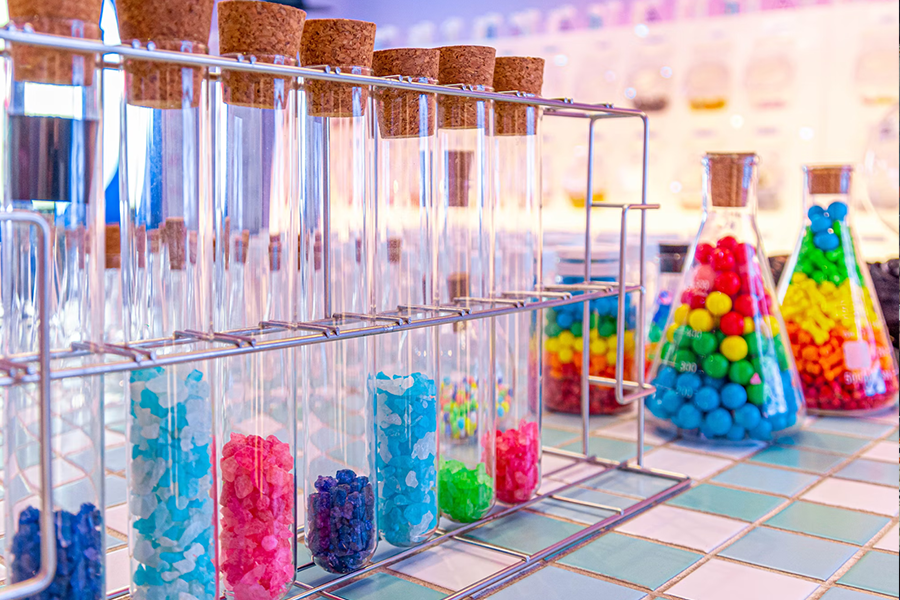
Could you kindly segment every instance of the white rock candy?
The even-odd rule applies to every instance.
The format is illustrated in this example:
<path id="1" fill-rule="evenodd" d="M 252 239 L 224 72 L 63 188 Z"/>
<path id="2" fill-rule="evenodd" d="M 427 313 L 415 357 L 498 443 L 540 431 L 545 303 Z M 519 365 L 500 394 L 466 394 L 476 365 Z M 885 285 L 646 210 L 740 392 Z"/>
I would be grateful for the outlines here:
<path id="1" fill-rule="evenodd" d="M 435 432 L 427 432 L 421 439 L 417 440 L 413 448 L 412 453 L 413 458 L 420 460 L 424 460 L 436 453 L 436 436 Z"/>
<path id="2" fill-rule="evenodd" d="M 418 482 L 415 471 L 410 471 L 405 478 L 405 482 L 408 487 L 413 488 L 418 487 Z"/>

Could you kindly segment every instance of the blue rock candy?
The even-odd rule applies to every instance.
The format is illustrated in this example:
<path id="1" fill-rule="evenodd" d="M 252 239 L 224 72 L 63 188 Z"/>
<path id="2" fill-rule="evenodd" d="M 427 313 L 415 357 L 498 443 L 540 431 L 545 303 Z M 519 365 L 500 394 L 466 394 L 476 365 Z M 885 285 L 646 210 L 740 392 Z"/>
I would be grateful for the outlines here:
<path id="1" fill-rule="evenodd" d="M 306 543 L 315 563 L 327 571 L 334 573 L 346 573 L 360 568 L 366 564 L 374 551 L 376 542 L 375 519 L 375 497 L 373 488 L 367 477 L 356 475 L 354 471 L 347 469 L 338 471 L 335 478 L 319 476 L 315 484 L 317 491 L 307 496 L 307 516 L 308 528 L 305 534 Z"/>

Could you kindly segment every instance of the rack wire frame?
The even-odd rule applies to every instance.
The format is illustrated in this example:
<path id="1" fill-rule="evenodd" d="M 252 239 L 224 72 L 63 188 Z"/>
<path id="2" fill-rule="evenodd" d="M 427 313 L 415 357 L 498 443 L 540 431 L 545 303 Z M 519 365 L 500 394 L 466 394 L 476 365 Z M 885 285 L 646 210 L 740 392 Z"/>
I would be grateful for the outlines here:
<path id="1" fill-rule="evenodd" d="M 608 460 L 589 455 L 589 386 L 613 387 L 618 404 L 630 404 L 654 393 L 656 388 L 645 381 L 644 327 L 646 283 L 646 211 L 660 206 L 647 203 L 648 119 L 644 112 L 607 105 L 580 104 L 570 99 L 544 99 L 530 94 L 490 92 L 468 86 L 442 86 L 419 83 L 408 78 L 382 78 L 341 73 L 339 69 L 298 67 L 257 63 L 254 56 L 230 58 L 157 50 L 154 45 L 108 46 L 96 41 L 35 33 L 10 26 L 0 30 L 4 57 L 11 43 L 98 55 L 98 66 L 105 69 L 123 69 L 124 59 L 156 61 L 208 69 L 210 79 L 216 80 L 223 69 L 289 77 L 299 84 L 309 79 L 542 107 L 544 116 L 584 119 L 588 122 L 586 198 L 593 198 L 594 127 L 598 121 L 613 118 L 640 119 L 643 132 L 641 202 L 623 205 L 586 201 L 584 241 L 585 255 L 584 284 L 539 286 L 533 290 L 496 291 L 486 298 L 459 297 L 448 304 L 433 306 L 398 306 L 395 311 L 376 314 L 327 314 L 323 320 L 296 323 L 275 321 L 261 322 L 257 328 L 219 332 L 175 331 L 171 337 L 124 344 L 85 340 L 63 349 L 50 349 L 47 313 L 50 302 L 49 269 L 49 230 L 43 219 L 29 211 L 13 210 L 0 214 L 0 221 L 23 223 L 38 229 L 39 245 L 36 263 L 40 319 L 38 352 L 0 357 L 0 387 L 37 383 L 41 407 L 42 539 L 52 539 L 52 454 L 50 446 L 50 382 L 56 379 L 106 374 L 288 348 L 416 328 L 436 326 L 582 302 L 584 323 L 590 322 L 590 300 L 617 295 L 617 339 L 624 340 L 626 294 L 638 294 L 638 311 L 635 330 L 636 382 L 624 379 L 624 343 L 618 343 L 615 378 L 592 376 L 585 367 L 581 375 L 581 453 L 544 447 L 544 452 L 574 459 L 565 469 L 584 464 L 603 467 L 601 471 L 515 505 L 499 509 L 480 520 L 437 535 L 419 545 L 317 586 L 294 582 L 303 592 L 288 595 L 285 600 L 298 600 L 316 595 L 339 600 L 333 590 L 355 579 L 401 561 L 451 539 L 515 556 L 519 561 L 444 598 L 454 600 L 481 594 L 539 566 L 543 561 L 575 546 L 689 488 L 691 480 L 686 476 L 644 466 L 644 405 L 637 401 L 637 443 L 634 463 Z M 468 533 L 484 525 L 533 506 L 548 499 L 608 511 L 614 514 L 534 553 L 521 553 L 466 537 Z M 639 474 L 671 481 L 673 485 L 625 509 L 579 500 L 561 494 L 613 471 Z M 618 280 L 602 284 L 591 282 L 592 244 L 591 228 L 593 210 L 602 208 L 620 211 Z M 0 600 L 17 600 L 47 588 L 55 571 L 55 544 L 42 544 L 42 570 L 29 580 L 0 587 Z M 633 284 L 625 281 L 628 215 L 639 212 L 639 280 Z M 52 360 L 77 359 L 80 365 L 52 369 Z M 589 346 L 583 345 L 582 365 L 590 365 Z M 127 597 L 127 590 L 111 594 L 110 598 Z M 312 566 L 313 562 L 298 567 L 298 573 Z M 285 331 L 307 333 L 284 337 Z M 200 350 L 189 347 L 202 342 Z"/>

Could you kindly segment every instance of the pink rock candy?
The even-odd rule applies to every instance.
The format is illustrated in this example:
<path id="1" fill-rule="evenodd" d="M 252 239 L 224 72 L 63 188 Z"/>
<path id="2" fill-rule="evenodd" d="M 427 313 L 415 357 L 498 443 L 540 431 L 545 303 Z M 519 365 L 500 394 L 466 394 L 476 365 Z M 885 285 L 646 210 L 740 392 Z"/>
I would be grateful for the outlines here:
<path id="1" fill-rule="evenodd" d="M 222 475 L 221 510 L 221 525 L 222 571 L 225 576 L 226 589 L 233 592 L 235 600 L 273 600 L 281 597 L 294 577 L 292 554 L 294 492 L 292 471 L 293 462 L 289 445 L 272 436 L 264 439 L 258 436 L 232 433 L 229 441 L 222 447 L 221 471 Z"/>
<path id="2" fill-rule="evenodd" d="M 497 477 L 496 486 L 497 498 L 502 502 L 513 504 L 528 501 L 537 488 L 539 480 L 539 434 L 537 422 L 527 422 L 523 420 L 517 429 L 509 429 L 504 432 L 496 431 L 496 469 Z"/>

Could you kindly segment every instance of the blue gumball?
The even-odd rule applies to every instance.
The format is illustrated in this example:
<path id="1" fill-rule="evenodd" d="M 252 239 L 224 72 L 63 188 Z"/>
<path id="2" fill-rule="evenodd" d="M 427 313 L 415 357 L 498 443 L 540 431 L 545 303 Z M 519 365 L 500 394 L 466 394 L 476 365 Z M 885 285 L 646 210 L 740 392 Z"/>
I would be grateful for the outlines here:
<path id="1" fill-rule="evenodd" d="M 752 431 L 760 422 L 762 417 L 758 408 L 752 404 L 746 403 L 734 412 L 734 418 L 735 422 L 749 431 Z"/>
<path id="2" fill-rule="evenodd" d="M 831 228 L 832 220 L 828 217 L 823 215 L 815 217 L 811 220 L 810 227 L 811 231 L 815 234 L 825 233 Z"/>
<path id="3" fill-rule="evenodd" d="M 660 400 L 661 407 L 668 415 L 672 415 L 676 414 L 684 402 L 682 396 L 673 390 L 667 390 L 662 396 Z"/>
<path id="4" fill-rule="evenodd" d="M 815 246 L 824 252 L 836 249 L 840 244 L 838 237 L 835 233 L 827 232 L 819 233 L 814 236 L 813 241 Z"/>
<path id="5" fill-rule="evenodd" d="M 829 217 L 834 220 L 843 222 L 847 216 L 848 208 L 846 203 L 839 201 L 835 201 L 828 206 L 827 211 Z"/>
<path id="6" fill-rule="evenodd" d="M 715 431 L 711 429 L 705 421 L 700 425 L 700 432 L 703 437 L 707 439 L 714 439 L 720 437 Z"/>
<path id="7" fill-rule="evenodd" d="M 707 414 L 704 420 L 705 426 L 717 436 L 724 436 L 730 429 L 733 423 L 731 415 L 728 411 L 722 408 L 717 408 Z"/>
<path id="8" fill-rule="evenodd" d="M 645 405 L 648 410 L 656 417 L 660 419 L 668 419 L 670 415 L 662 406 L 662 403 L 659 392 L 647 398 Z"/>
<path id="9" fill-rule="evenodd" d="M 681 406 L 677 414 L 678 426 L 684 429 L 696 429 L 702 424 L 702 414 L 692 403 L 686 403 Z"/>
<path id="10" fill-rule="evenodd" d="M 688 398 L 692 397 L 697 390 L 702 386 L 702 382 L 700 378 L 696 373 L 687 372 L 679 375 L 676 380 L 675 388 L 683 397 Z"/>
<path id="11" fill-rule="evenodd" d="M 561 329 L 565 330 L 571 328 L 573 322 L 573 318 L 571 314 L 567 312 L 561 312 L 557 314 L 556 323 Z"/>
<path id="12" fill-rule="evenodd" d="M 787 418 L 785 413 L 779 413 L 770 416 L 769 421 L 771 425 L 772 431 L 781 431 L 787 427 Z"/>
<path id="13" fill-rule="evenodd" d="M 697 408 L 703 412 L 708 412 L 718 408 L 720 401 L 719 392 L 710 387 L 702 387 L 694 393 L 692 401 Z"/>
<path id="14" fill-rule="evenodd" d="M 659 370 L 657 375 L 652 384 L 659 388 L 673 388 L 675 385 L 676 379 L 678 375 L 677 371 L 671 366 L 662 366 Z"/>
<path id="15" fill-rule="evenodd" d="M 737 409 L 747 402 L 748 396 L 745 388 L 739 384 L 735 383 L 728 383 L 721 389 L 721 403 L 725 408 L 733 410 Z"/>
<path id="16" fill-rule="evenodd" d="M 737 424 L 733 424 L 725 436 L 728 440 L 737 442 L 745 439 L 747 433 L 745 428 Z"/>
<path id="17" fill-rule="evenodd" d="M 761 419 L 755 427 L 750 430 L 750 437 L 755 440 L 766 441 L 770 440 L 772 436 L 772 424 L 767 420 Z"/>
<path id="18" fill-rule="evenodd" d="M 825 214 L 825 209 L 820 206 L 815 205 L 810 207 L 808 211 L 808 216 L 811 220 L 817 217 L 824 216 Z"/>
<path id="19" fill-rule="evenodd" d="M 715 378 L 705 374 L 703 376 L 703 385 L 712 388 L 716 390 L 721 390 L 726 382 L 726 378 Z"/>

